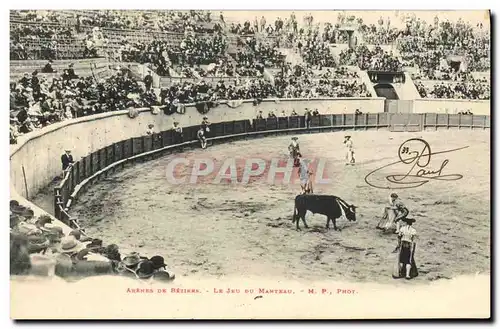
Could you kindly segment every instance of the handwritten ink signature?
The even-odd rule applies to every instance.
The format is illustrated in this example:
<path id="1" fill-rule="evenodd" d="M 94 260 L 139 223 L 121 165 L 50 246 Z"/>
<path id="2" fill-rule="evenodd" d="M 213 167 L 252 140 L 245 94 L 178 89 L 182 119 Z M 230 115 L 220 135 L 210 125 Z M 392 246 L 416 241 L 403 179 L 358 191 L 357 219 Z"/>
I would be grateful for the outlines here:
<path id="1" fill-rule="evenodd" d="M 426 167 L 430 164 L 432 154 L 433 155 L 447 153 L 457 151 L 463 149 L 470 147 L 469 146 L 432 153 L 430 146 L 425 140 L 418 138 L 411 138 L 400 145 L 398 152 L 399 161 L 394 162 L 374 170 L 365 176 L 365 182 L 372 187 L 382 189 L 402 189 L 415 188 L 423 185 L 433 180 L 438 181 L 453 181 L 462 179 L 464 175 L 458 174 L 442 174 L 449 161 L 445 159 L 437 170 L 432 170 Z M 390 174 L 384 178 L 393 185 L 391 186 L 380 186 L 373 182 L 372 176 L 381 170 L 398 164 L 403 164 L 408 165 L 409 169 L 405 174 Z"/>

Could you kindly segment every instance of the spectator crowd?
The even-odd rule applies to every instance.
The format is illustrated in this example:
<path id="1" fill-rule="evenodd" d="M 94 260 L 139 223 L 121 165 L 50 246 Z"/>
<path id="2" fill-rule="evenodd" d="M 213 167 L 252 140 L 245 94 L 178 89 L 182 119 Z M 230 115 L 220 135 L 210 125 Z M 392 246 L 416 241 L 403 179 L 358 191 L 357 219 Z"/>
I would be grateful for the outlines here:
<path id="1" fill-rule="evenodd" d="M 490 83 L 483 83 L 472 81 L 465 82 L 438 82 L 430 85 L 426 85 L 420 81 L 414 82 L 421 97 L 428 98 L 460 99 L 470 99 L 485 100 L 490 99 Z"/>
<path id="2" fill-rule="evenodd" d="M 26 275 L 32 275 L 49 277 L 54 276 L 69 280 L 92 276 L 107 275 L 123 276 L 141 280 L 173 281 L 176 276 L 167 267 L 163 256 L 158 255 L 148 258 L 136 252 L 123 253 L 116 244 L 105 245 L 102 240 L 88 237 L 79 228 L 67 232 L 48 215 L 35 216 L 34 211 L 21 205 L 15 200 L 10 200 L 10 274 L 19 276 Z"/>
<path id="3" fill-rule="evenodd" d="M 133 107 L 148 107 L 157 103 L 157 98 L 155 93 L 142 87 L 133 79 L 129 71 L 120 71 L 108 78 L 97 80 L 92 76 L 86 77 L 77 77 L 71 65 L 58 77 L 54 78 L 50 81 L 44 77 L 38 78 L 38 71 L 34 71 L 31 75 L 26 74 L 18 81 L 10 84 L 10 123 L 11 143 L 15 141 L 17 136 L 46 126 L 52 123 L 78 117 L 111 111 L 122 110 Z"/>
<path id="4" fill-rule="evenodd" d="M 177 43 L 162 39 L 141 41 L 121 40 L 117 53 L 120 61 L 144 64 L 159 76 L 182 77 L 200 80 L 175 83 L 159 92 L 151 89 L 152 77 L 145 88 L 134 80 L 130 74 L 117 74 L 105 79 L 90 77 L 78 77 L 70 67 L 54 80 L 39 76 L 38 71 L 26 75 L 11 84 L 10 96 L 11 118 L 11 135 L 25 133 L 54 122 L 84 115 L 141 106 L 162 106 L 171 111 L 180 104 L 229 100 L 301 97 L 372 97 L 355 72 L 348 70 L 343 66 L 357 66 L 363 70 L 402 72 L 404 67 L 414 67 L 413 77 L 421 97 L 486 99 L 490 97 L 489 83 L 472 79 L 469 71 L 489 69 L 489 33 L 482 25 L 472 26 L 462 21 L 453 23 L 436 19 L 432 22 L 426 22 L 413 16 L 405 17 L 406 25 L 404 29 L 394 29 L 389 18 L 380 17 L 377 24 L 366 25 L 361 18 L 339 14 L 337 21 L 321 26 L 308 14 L 301 23 L 293 13 L 288 17 L 279 17 L 270 23 L 262 16 L 239 23 L 226 24 L 222 13 L 218 17 L 207 11 L 105 11 L 20 11 L 11 13 L 11 59 L 26 59 L 31 56 L 26 45 L 44 39 L 40 54 L 42 58 L 54 59 L 65 42 L 79 37 L 84 46 L 80 57 L 98 57 L 98 50 L 107 46 L 106 29 L 151 29 L 182 33 Z M 365 41 L 375 46 L 359 45 L 342 50 L 337 58 L 330 50 L 330 43 L 347 42 L 345 26 L 357 26 Z M 280 48 L 292 46 L 300 60 L 289 62 Z M 211 82 L 201 81 L 205 77 L 229 77 L 226 81 Z M 389 43 L 397 44 L 397 51 L 386 50 L 381 45 Z M 445 80 L 453 83 L 424 83 L 420 80 Z M 238 35 L 236 39 L 229 37 L 227 31 Z M 229 54 L 229 46 L 236 46 L 236 50 Z"/>

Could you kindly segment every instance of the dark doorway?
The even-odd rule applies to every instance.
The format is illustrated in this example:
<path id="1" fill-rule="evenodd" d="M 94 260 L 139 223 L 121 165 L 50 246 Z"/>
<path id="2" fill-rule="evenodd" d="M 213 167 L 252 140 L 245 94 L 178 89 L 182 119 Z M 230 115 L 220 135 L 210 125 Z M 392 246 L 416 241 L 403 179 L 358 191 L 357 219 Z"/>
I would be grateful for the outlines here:
<path id="1" fill-rule="evenodd" d="M 399 100 L 399 98 L 393 86 L 389 84 L 378 84 L 374 86 L 375 91 L 378 97 L 383 97 L 387 99 L 395 100 Z"/>

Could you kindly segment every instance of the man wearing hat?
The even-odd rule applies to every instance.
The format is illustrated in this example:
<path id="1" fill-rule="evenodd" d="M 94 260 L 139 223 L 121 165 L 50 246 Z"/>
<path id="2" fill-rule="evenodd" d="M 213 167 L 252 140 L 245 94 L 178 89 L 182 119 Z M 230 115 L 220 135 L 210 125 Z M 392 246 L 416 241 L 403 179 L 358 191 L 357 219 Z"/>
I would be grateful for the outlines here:
<path id="1" fill-rule="evenodd" d="M 295 159 L 295 158 L 300 152 L 300 147 L 298 141 L 297 143 L 298 137 L 292 137 L 291 140 L 292 140 L 291 143 L 289 145 L 288 149 L 291 157 Z"/>
<path id="2" fill-rule="evenodd" d="M 144 77 L 144 81 L 143 81 L 145 85 L 146 91 L 148 91 L 150 90 L 152 85 L 153 85 L 153 78 L 150 71 L 148 71 L 146 76 Z"/>
<path id="3" fill-rule="evenodd" d="M 71 151 L 68 147 L 65 151 L 65 153 L 61 156 L 61 160 L 63 173 L 63 179 L 66 172 L 74 162 L 73 158 L 71 154 Z"/>
<path id="4" fill-rule="evenodd" d="M 346 147 L 346 165 L 350 165 L 348 164 L 354 165 L 355 162 L 354 155 L 353 143 L 350 135 L 346 135 L 344 141 L 344 143 Z"/>
<path id="5" fill-rule="evenodd" d="M 74 64 L 75 63 L 70 63 L 68 68 L 67 71 L 70 81 L 71 79 L 75 79 L 79 77 L 75 74 L 74 68 L 73 70 Z"/>
<path id="6" fill-rule="evenodd" d="M 400 228 L 398 236 L 398 245 L 400 250 L 398 256 L 398 263 L 399 261 L 398 270 L 398 277 L 402 277 L 404 273 L 406 279 L 410 279 L 417 276 L 418 272 L 414 258 L 415 248 L 416 247 L 417 231 L 411 225 L 417 220 L 413 219 L 404 217 L 402 221 L 407 224 Z M 403 274 L 403 269 L 405 271 Z"/>
<path id="7" fill-rule="evenodd" d="M 11 233 L 10 236 L 10 275 L 20 275 L 27 274 L 31 268 L 30 256 L 28 239 L 22 234 Z"/>
<path id="8" fill-rule="evenodd" d="M 67 235 L 72 236 L 77 240 L 81 242 L 85 242 L 92 241 L 93 239 L 89 237 L 84 235 L 82 238 L 82 231 L 79 229 L 74 229 Z"/>
<path id="9" fill-rule="evenodd" d="M 151 256 L 150 260 L 152 263 L 155 270 L 166 269 L 166 265 L 162 256 L 157 255 L 152 257 Z"/>
<path id="10" fill-rule="evenodd" d="M 17 144 L 17 137 L 19 136 L 18 127 L 18 122 L 17 118 L 11 118 L 10 121 L 9 131 L 10 135 L 10 144 Z"/>
<path id="11" fill-rule="evenodd" d="M 205 135 L 208 135 L 210 132 L 210 123 L 207 116 L 204 116 L 202 121 L 201 125 L 204 131 Z"/>
<path id="12" fill-rule="evenodd" d="M 53 69 L 52 64 L 53 61 L 51 60 L 49 60 L 42 70 L 41 72 L 44 73 L 54 73 L 57 72 Z"/>
<path id="13" fill-rule="evenodd" d="M 126 268 L 134 271 L 136 270 L 138 265 L 141 261 L 141 258 L 138 252 L 132 252 L 128 254 L 123 257 L 122 262 L 126 267 Z"/>
<path id="14" fill-rule="evenodd" d="M 135 272 L 138 278 L 143 279 L 148 279 L 152 277 L 154 275 L 155 271 L 154 264 L 150 260 L 146 260 L 139 263 Z"/>
<path id="15" fill-rule="evenodd" d="M 50 246 L 50 242 L 48 238 L 43 235 L 29 235 L 31 236 L 27 236 L 28 242 L 28 251 L 30 254 L 33 253 L 37 253 L 41 252 L 45 250 Z"/>
<path id="16" fill-rule="evenodd" d="M 394 220 L 396 224 L 396 234 L 399 234 L 401 223 L 400 221 L 407 217 L 409 213 L 408 209 L 403 203 L 399 197 L 396 193 L 392 193 L 390 196 L 391 204 L 390 206 L 386 207 L 386 211 L 390 210 L 394 211 L 396 216 Z"/>
<path id="17" fill-rule="evenodd" d="M 52 224 L 52 219 L 50 216 L 46 215 L 42 215 L 36 220 L 35 224 L 38 229 L 44 229 L 48 230 L 49 229 L 44 226 L 47 224 Z"/>
<path id="18" fill-rule="evenodd" d="M 312 177 L 312 171 L 309 170 L 309 166 L 310 160 L 304 159 L 302 157 L 300 153 L 299 152 L 298 158 L 300 162 L 299 163 L 299 168 L 298 172 L 300 180 L 301 190 L 301 194 L 304 194 L 313 193 L 312 182 L 311 175 Z"/>
<path id="19" fill-rule="evenodd" d="M 174 121 L 173 124 L 174 138 L 174 144 L 178 144 L 183 142 L 183 136 L 182 127 L 180 126 L 178 121 Z"/>
<path id="20" fill-rule="evenodd" d="M 66 254 L 70 256 L 73 254 L 77 253 L 84 249 L 85 249 L 85 245 L 84 245 L 73 236 L 68 236 L 64 238 L 61 241 L 59 248 L 59 252 L 62 254 Z"/>
<path id="21" fill-rule="evenodd" d="M 311 111 L 307 108 L 305 110 L 305 115 L 304 113 L 305 119 L 304 118 L 305 122 L 305 125 L 308 130 L 310 127 L 311 121 L 312 121 L 311 117 L 312 115 Z"/>

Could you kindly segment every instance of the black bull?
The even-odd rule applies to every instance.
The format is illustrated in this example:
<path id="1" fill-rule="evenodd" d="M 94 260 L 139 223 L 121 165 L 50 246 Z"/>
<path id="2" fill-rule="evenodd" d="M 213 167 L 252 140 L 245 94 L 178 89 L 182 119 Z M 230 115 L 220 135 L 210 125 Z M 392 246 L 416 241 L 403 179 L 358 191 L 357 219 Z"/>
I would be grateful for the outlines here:
<path id="1" fill-rule="evenodd" d="M 356 216 L 355 212 L 356 206 L 350 205 L 338 197 L 329 195 L 324 195 L 305 194 L 301 195 L 297 195 L 295 199 L 295 204 L 292 222 L 296 222 L 297 229 L 299 229 L 299 219 L 302 219 L 305 227 L 308 228 L 305 218 L 307 210 L 311 211 L 313 214 L 318 213 L 327 216 L 326 228 L 329 229 L 329 222 L 332 221 L 335 230 L 338 230 L 336 223 L 336 219 L 341 217 L 344 212 L 346 218 L 351 221 L 356 221 Z"/>

